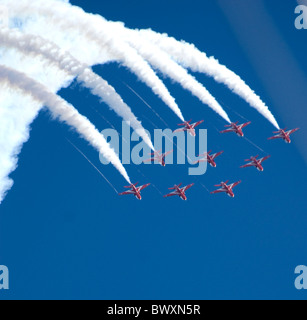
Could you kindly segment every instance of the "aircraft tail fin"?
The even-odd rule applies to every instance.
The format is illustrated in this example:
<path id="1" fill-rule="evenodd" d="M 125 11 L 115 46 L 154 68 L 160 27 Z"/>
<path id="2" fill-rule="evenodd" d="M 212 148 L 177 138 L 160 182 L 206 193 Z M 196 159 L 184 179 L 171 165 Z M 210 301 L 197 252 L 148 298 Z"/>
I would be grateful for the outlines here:
<path id="1" fill-rule="evenodd" d="M 171 190 L 176 190 L 176 189 L 181 187 L 182 185 L 182 183 L 178 184 L 180 185 L 176 185 L 173 187 L 168 189 Z"/>
<path id="2" fill-rule="evenodd" d="M 124 186 L 124 188 L 129 189 L 130 189 L 137 186 L 139 183 L 140 182 L 136 182 L 138 183 L 132 184 L 129 186 Z"/>

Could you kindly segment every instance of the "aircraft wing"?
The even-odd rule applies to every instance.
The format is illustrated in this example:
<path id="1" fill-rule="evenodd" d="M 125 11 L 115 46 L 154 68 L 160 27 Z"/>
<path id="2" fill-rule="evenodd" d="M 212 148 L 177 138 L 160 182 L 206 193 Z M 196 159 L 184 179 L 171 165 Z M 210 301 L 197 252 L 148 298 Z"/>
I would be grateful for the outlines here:
<path id="1" fill-rule="evenodd" d="M 287 135 L 288 133 L 290 135 L 299 130 L 299 128 L 298 128 L 291 130 L 287 131 Z"/>
<path id="2" fill-rule="evenodd" d="M 193 184 L 195 183 L 191 184 L 183 188 L 184 191 L 186 191 L 195 185 Z"/>
<path id="3" fill-rule="evenodd" d="M 247 122 L 247 123 L 240 125 L 239 127 L 242 129 L 251 124 L 251 122 Z"/>
<path id="4" fill-rule="evenodd" d="M 164 198 L 175 196 L 179 196 L 181 194 L 177 191 L 175 191 L 171 193 L 164 196 Z"/>
<path id="5" fill-rule="evenodd" d="M 185 128 L 181 128 L 176 130 L 172 133 L 174 133 L 184 132 L 188 129 Z"/>
<path id="6" fill-rule="evenodd" d="M 224 133 L 233 132 L 236 130 L 232 128 L 230 129 L 228 129 L 220 132 L 220 133 Z"/>
<path id="7" fill-rule="evenodd" d="M 177 125 L 179 126 L 185 126 L 190 123 L 191 123 L 192 119 L 190 120 L 180 124 Z"/>
<path id="8" fill-rule="evenodd" d="M 120 195 L 118 196 L 127 195 L 134 194 L 136 193 L 132 190 L 128 191 L 118 194 Z"/>
<path id="9" fill-rule="evenodd" d="M 220 155 L 224 153 L 224 151 L 220 151 L 222 152 L 217 153 L 212 156 L 213 158 L 214 159 L 215 159 L 220 156 Z"/>
<path id="10" fill-rule="evenodd" d="M 144 185 L 139 188 L 139 191 L 141 191 L 148 187 L 149 185 L 150 187 L 150 183 L 145 185 Z"/>
<path id="11" fill-rule="evenodd" d="M 233 188 L 240 184 L 242 181 L 238 181 L 238 182 L 231 184 L 230 187 Z"/>
<path id="12" fill-rule="evenodd" d="M 226 192 L 226 190 L 224 189 L 219 189 L 210 193 L 212 194 L 216 194 Z"/>
<path id="13" fill-rule="evenodd" d="M 259 160 L 261 163 L 265 161 L 271 157 L 272 156 L 267 156 L 265 157 L 264 157 Z"/>
<path id="14" fill-rule="evenodd" d="M 247 164 L 240 167 L 240 168 L 244 168 L 256 166 L 255 165 L 253 162 L 251 162 Z"/>
<path id="15" fill-rule="evenodd" d="M 192 125 L 193 130 L 194 129 L 198 126 L 204 122 L 204 120 L 200 121 Z"/>
<path id="16" fill-rule="evenodd" d="M 271 140 L 283 138 L 284 137 L 280 134 L 269 138 L 267 139 L 270 140 Z"/>
<path id="17" fill-rule="evenodd" d="M 196 161 L 195 160 L 194 164 L 203 163 L 204 162 L 208 162 L 208 160 L 204 158 L 201 159 Z"/>

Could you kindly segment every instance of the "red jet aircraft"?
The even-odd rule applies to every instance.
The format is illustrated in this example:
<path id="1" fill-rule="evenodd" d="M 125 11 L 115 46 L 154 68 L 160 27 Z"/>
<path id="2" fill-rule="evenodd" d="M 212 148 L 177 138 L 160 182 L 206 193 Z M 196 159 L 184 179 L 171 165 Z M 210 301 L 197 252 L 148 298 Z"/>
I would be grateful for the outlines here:
<path id="1" fill-rule="evenodd" d="M 299 128 L 297 128 L 292 130 L 286 131 L 285 130 L 287 129 L 282 129 L 276 132 L 272 132 L 277 135 L 275 136 L 267 139 L 269 140 L 278 139 L 282 139 L 287 143 L 291 143 L 290 135 L 299 130 Z"/>
<path id="2" fill-rule="evenodd" d="M 162 154 L 161 155 L 161 151 L 154 151 L 156 152 L 149 154 L 154 157 L 151 157 L 153 158 L 144 161 L 144 162 L 148 162 L 157 161 L 164 167 L 166 166 L 165 158 L 173 152 L 173 150 L 166 153 Z"/>
<path id="3" fill-rule="evenodd" d="M 150 184 L 151 183 L 138 187 L 137 188 L 138 183 L 134 184 L 129 185 L 131 186 L 125 186 L 124 188 L 128 189 L 132 189 L 130 190 L 119 194 L 120 196 L 125 195 L 134 195 L 138 200 L 142 200 L 141 191 L 148 187 Z"/>
<path id="4" fill-rule="evenodd" d="M 240 184 L 243 181 L 239 181 L 235 183 L 228 185 L 226 184 L 230 181 L 229 180 L 225 182 L 221 182 L 221 184 L 215 186 L 217 187 L 221 187 L 221 188 L 215 191 L 211 192 L 211 194 L 223 193 L 224 192 L 228 194 L 228 196 L 229 196 L 233 198 L 235 197 L 233 190 L 233 188 Z"/>
<path id="5" fill-rule="evenodd" d="M 187 196 L 186 198 L 185 192 L 193 186 L 194 186 L 194 183 L 182 188 L 181 189 L 182 184 L 182 183 L 177 186 L 176 184 L 173 188 L 169 188 L 169 190 L 176 190 L 171 193 L 163 197 L 167 198 L 165 197 L 179 196 L 182 200 L 187 201 Z"/>
<path id="6" fill-rule="evenodd" d="M 220 132 L 223 133 L 234 132 L 240 137 L 244 137 L 244 134 L 242 130 L 245 127 L 251 124 L 251 122 L 248 122 L 244 124 L 239 125 L 237 121 L 236 123 L 232 123 L 229 125 L 224 126 L 231 129 L 228 129 Z"/>
<path id="7" fill-rule="evenodd" d="M 264 170 L 263 166 L 262 165 L 263 162 L 271 157 L 272 156 L 267 156 L 260 159 L 256 159 L 260 156 L 258 155 L 254 157 L 252 157 L 249 159 L 245 160 L 246 162 L 250 162 L 249 163 L 240 167 L 240 168 L 255 167 L 258 169 L 256 170 L 263 172 Z"/>
<path id="8" fill-rule="evenodd" d="M 212 155 L 209 154 L 213 151 L 209 151 L 209 152 L 203 154 L 198 157 L 204 157 L 201 159 L 194 163 L 196 164 L 202 162 L 208 162 L 212 167 L 216 168 L 217 166 L 215 160 L 217 157 L 224 153 L 224 151 L 218 152 L 220 153 L 216 153 Z"/>
<path id="9" fill-rule="evenodd" d="M 196 123 L 192 124 L 191 123 L 192 120 L 188 121 L 187 123 L 187 121 L 182 124 L 177 125 L 180 126 L 184 126 L 184 128 L 181 128 L 174 131 L 174 133 L 180 132 L 184 132 L 187 131 L 191 136 L 195 137 L 196 135 L 195 128 L 204 122 L 204 120 L 200 121 Z"/>

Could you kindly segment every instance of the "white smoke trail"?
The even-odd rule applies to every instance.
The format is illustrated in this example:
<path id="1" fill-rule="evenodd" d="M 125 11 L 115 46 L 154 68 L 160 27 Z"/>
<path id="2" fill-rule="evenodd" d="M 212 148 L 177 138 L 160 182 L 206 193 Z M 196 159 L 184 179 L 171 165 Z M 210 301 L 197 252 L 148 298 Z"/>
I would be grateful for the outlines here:
<path id="1" fill-rule="evenodd" d="M 153 67 L 157 69 L 165 75 L 170 77 L 173 80 L 177 82 L 184 88 L 190 91 L 194 95 L 200 99 L 200 101 L 207 105 L 229 123 L 231 122 L 227 114 L 206 88 L 201 84 L 182 67 L 169 57 L 170 56 L 156 46 L 153 45 L 143 37 L 140 37 L 138 31 L 130 30 L 117 23 L 110 23 L 113 27 L 118 29 L 122 34 L 124 39 L 138 51 L 140 55 L 144 57 Z"/>
<path id="2" fill-rule="evenodd" d="M 177 61 L 185 67 L 190 69 L 195 72 L 200 72 L 212 77 L 218 82 L 224 84 L 235 93 L 241 97 L 260 113 L 278 129 L 280 128 L 276 120 L 268 108 L 258 95 L 236 74 L 225 66 L 220 64 L 219 61 L 212 57 L 208 58 L 206 54 L 198 50 L 193 44 L 189 44 L 183 41 L 178 41 L 174 38 L 170 37 L 166 34 L 160 34 L 150 30 L 139 30 L 140 34 L 147 40 L 158 46 L 173 57 Z"/>
<path id="3" fill-rule="evenodd" d="M 22 146 L 29 138 L 30 125 L 37 116 L 41 108 L 41 104 L 26 96 L 25 95 L 10 89 L 5 83 L 0 83 L 0 162 L 0 204 L 5 197 L 7 192 L 13 187 L 13 181 L 9 178 L 9 174 L 17 168 L 18 158 Z"/>
<path id="4" fill-rule="evenodd" d="M 107 50 L 109 54 L 114 60 L 119 61 L 137 75 L 137 77 L 152 89 L 154 93 L 160 97 L 175 113 L 184 122 L 183 116 L 178 106 L 166 87 L 158 77 L 146 61 L 138 54 L 136 50 L 123 41 L 117 34 L 110 29 L 106 20 L 100 16 L 87 14 L 81 8 L 68 4 L 70 3 L 57 2 L 49 0 L 20 0 L 16 1 L 8 0 L 2 0 L 10 9 L 10 13 L 16 17 L 23 18 L 23 30 L 34 34 L 38 34 L 45 38 L 50 36 L 54 42 L 63 36 L 63 29 L 65 34 L 70 33 L 77 38 L 73 40 L 79 42 L 80 52 L 84 52 L 84 43 L 80 39 L 85 38 L 87 42 L 94 42 L 103 51 Z M 32 19 L 27 19 L 30 12 Z M 38 15 L 35 22 L 34 15 Z M 81 60 L 87 60 L 83 56 Z"/>
<path id="5" fill-rule="evenodd" d="M 52 63 L 56 64 L 61 70 L 64 70 L 72 76 L 77 78 L 83 85 L 92 91 L 92 93 L 98 96 L 106 103 L 134 129 L 142 138 L 151 149 L 154 150 L 152 143 L 146 132 L 129 107 L 116 92 L 114 88 L 111 86 L 103 79 L 97 75 L 89 68 L 84 64 L 80 62 L 70 54 L 62 50 L 54 44 L 38 36 L 26 35 L 15 29 L 2 29 L 0 32 L 0 42 L 3 46 L 16 48 L 17 49 L 26 55 L 31 53 L 35 56 L 41 55 Z"/>
<path id="6" fill-rule="evenodd" d="M 127 173 L 115 152 L 109 145 L 105 139 L 88 119 L 78 113 L 76 109 L 61 98 L 47 89 L 42 85 L 34 80 L 33 80 L 26 75 L 4 66 L 0 65 L 0 81 L 8 84 L 10 88 L 14 88 L 22 90 L 26 94 L 31 96 L 36 102 L 44 104 L 48 107 L 54 117 L 66 123 L 70 126 L 76 129 L 77 132 L 83 137 L 109 161 L 114 165 L 117 170 L 121 173 L 128 183 L 131 183 Z"/>

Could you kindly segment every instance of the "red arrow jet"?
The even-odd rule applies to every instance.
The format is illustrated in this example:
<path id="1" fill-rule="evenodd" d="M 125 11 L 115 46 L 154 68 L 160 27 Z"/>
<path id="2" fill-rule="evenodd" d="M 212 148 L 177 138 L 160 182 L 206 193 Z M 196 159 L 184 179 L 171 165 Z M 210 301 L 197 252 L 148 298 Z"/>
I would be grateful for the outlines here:
<path id="1" fill-rule="evenodd" d="M 151 183 L 138 187 L 137 188 L 138 183 L 123 187 L 127 189 L 132 189 L 130 190 L 119 194 L 120 196 L 125 195 L 134 195 L 138 200 L 142 200 L 141 191 L 148 187 L 150 184 Z"/>
<path id="2" fill-rule="evenodd" d="M 270 138 L 268 138 L 268 140 L 281 139 L 283 139 L 285 142 L 290 144 L 291 142 L 290 135 L 299 130 L 299 128 L 297 128 L 292 130 L 286 131 L 286 129 L 282 129 L 278 131 L 272 133 L 276 134 L 276 135 Z"/>
<path id="3" fill-rule="evenodd" d="M 144 161 L 145 163 L 147 162 L 158 161 L 164 168 L 166 165 L 165 158 L 172 153 L 173 153 L 173 150 L 163 154 L 161 154 L 161 150 L 159 151 L 154 151 L 156 152 L 149 154 L 154 157 L 151 157 L 153 158 Z"/>
<path id="4" fill-rule="evenodd" d="M 267 156 L 260 159 L 256 159 L 260 156 L 258 155 L 254 157 L 252 157 L 249 159 L 245 160 L 246 162 L 250 162 L 245 165 L 244 165 L 239 168 L 255 167 L 258 169 L 256 170 L 263 172 L 264 170 L 263 166 L 262 165 L 263 162 L 271 157 L 272 156 Z"/>
<path id="5" fill-rule="evenodd" d="M 195 137 L 196 135 L 195 128 L 204 122 L 204 120 L 198 122 L 193 124 L 191 124 L 192 120 L 188 121 L 187 123 L 187 121 L 182 124 L 177 125 L 180 126 L 184 126 L 184 128 L 181 128 L 174 131 L 174 133 L 180 132 L 184 132 L 187 131 L 191 136 Z"/>
<path id="6" fill-rule="evenodd" d="M 245 127 L 251 124 L 251 122 L 248 122 L 244 124 L 239 125 L 237 121 L 236 123 L 231 123 L 230 125 L 226 125 L 225 128 L 231 128 L 220 132 L 223 133 L 234 132 L 240 137 L 244 137 L 244 134 L 242 130 Z"/>
<path id="7" fill-rule="evenodd" d="M 181 189 L 182 184 L 182 183 L 177 186 L 176 184 L 173 188 L 169 188 L 169 190 L 176 190 L 171 193 L 163 197 L 167 198 L 165 197 L 179 196 L 182 200 L 187 201 L 187 196 L 186 198 L 185 192 L 193 186 L 194 186 L 194 183 L 182 188 Z"/>
<path id="8" fill-rule="evenodd" d="M 198 160 L 195 164 L 203 162 L 208 162 L 212 167 L 216 168 L 217 166 L 215 160 L 217 157 L 224 153 L 224 151 L 210 155 L 211 151 L 208 152 L 203 154 L 198 157 L 203 157 L 202 159 Z"/>
<path id="9" fill-rule="evenodd" d="M 211 194 L 223 193 L 225 192 L 229 196 L 233 198 L 235 197 L 233 190 L 233 188 L 240 184 L 243 181 L 239 181 L 235 183 L 228 185 L 229 180 L 225 182 L 220 182 L 222 183 L 218 185 L 214 185 L 217 187 L 221 187 L 221 188 L 215 191 L 211 192 Z"/>

